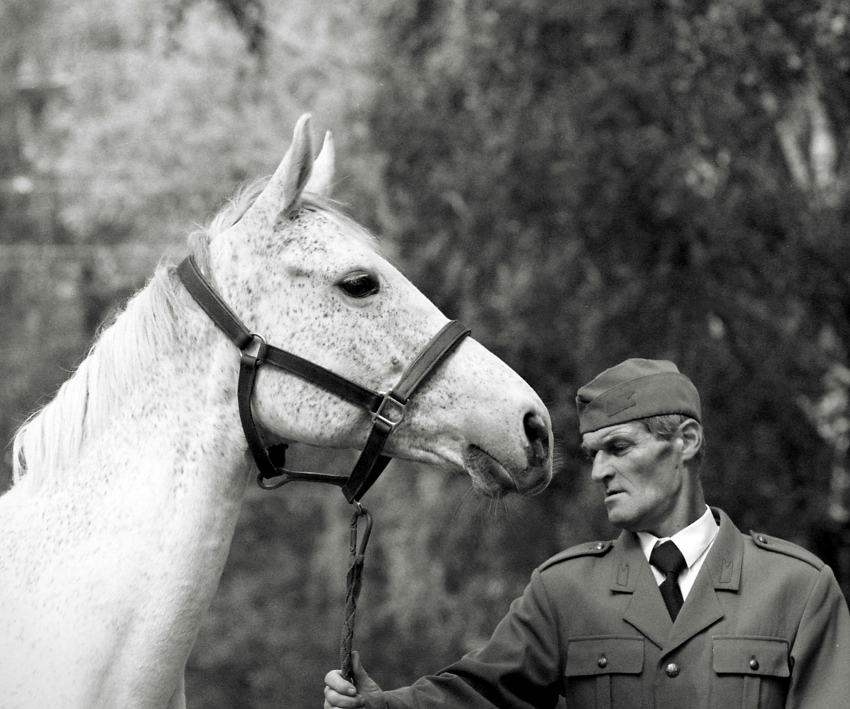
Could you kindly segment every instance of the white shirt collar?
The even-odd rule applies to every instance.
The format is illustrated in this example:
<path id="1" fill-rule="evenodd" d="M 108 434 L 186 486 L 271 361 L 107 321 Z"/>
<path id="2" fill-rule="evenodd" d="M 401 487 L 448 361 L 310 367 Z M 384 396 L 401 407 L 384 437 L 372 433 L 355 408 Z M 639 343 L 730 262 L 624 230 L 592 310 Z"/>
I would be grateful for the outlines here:
<path id="1" fill-rule="evenodd" d="M 685 528 L 668 538 L 659 538 L 647 532 L 641 532 L 637 533 L 643 553 L 648 560 L 655 545 L 659 542 L 671 539 L 681 551 L 689 568 L 699 559 L 713 542 L 719 528 L 710 509 L 706 505 L 706 511 L 700 518 Z"/>

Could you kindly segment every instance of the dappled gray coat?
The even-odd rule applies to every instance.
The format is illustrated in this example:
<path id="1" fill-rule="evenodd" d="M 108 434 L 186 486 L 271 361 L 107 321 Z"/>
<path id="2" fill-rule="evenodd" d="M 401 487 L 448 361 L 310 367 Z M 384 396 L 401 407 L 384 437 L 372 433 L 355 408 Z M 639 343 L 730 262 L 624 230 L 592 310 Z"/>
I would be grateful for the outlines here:
<path id="1" fill-rule="evenodd" d="M 564 694 L 568 709 L 676 708 L 848 709 L 850 705 L 850 618 L 846 603 L 830 568 L 799 546 L 763 534 L 742 535 L 724 512 L 712 509 L 720 525 L 718 535 L 674 625 L 670 619 L 650 567 L 634 534 L 624 532 L 616 541 L 582 544 L 553 557 L 535 571 L 523 596 L 515 601 L 487 644 L 435 676 L 422 679 L 411 687 L 384 693 L 389 709 L 439 707 L 497 707 L 522 709 L 553 707 Z"/>

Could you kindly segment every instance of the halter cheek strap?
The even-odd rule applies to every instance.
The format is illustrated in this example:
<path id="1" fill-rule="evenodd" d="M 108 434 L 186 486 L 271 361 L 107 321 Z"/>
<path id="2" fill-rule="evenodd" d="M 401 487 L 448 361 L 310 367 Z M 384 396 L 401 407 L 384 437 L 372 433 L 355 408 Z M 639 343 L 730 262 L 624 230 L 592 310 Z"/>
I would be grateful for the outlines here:
<path id="1" fill-rule="evenodd" d="M 349 502 L 358 502 L 388 464 L 390 458 L 381 454 L 389 435 L 404 418 L 406 405 L 412 395 L 434 369 L 438 367 L 471 331 L 455 321 L 451 321 L 430 341 L 405 370 L 396 386 L 387 393 L 377 392 L 361 386 L 303 358 L 268 344 L 262 337 L 249 331 L 234 312 L 201 273 L 193 257 L 189 256 L 178 265 L 177 274 L 191 296 L 241 352 L 237 397 L 241 424 L 250 450 L 259 470 L 258 483 L 263 489 L 275 489 L 289 482 L 297 480 L 327 483 L 339 486 Z M 285 466 L 285 444 L 266 449 L 253 416 L 251 400 L 259 367 L 269 364 L 300 377 L 369 412 L 372 422 L 372 428 L 364 448 L 349 477 L 328 474 L 286 470 Z M 281 478 L 273 483 L 265 482 L 273 478 Z"/>

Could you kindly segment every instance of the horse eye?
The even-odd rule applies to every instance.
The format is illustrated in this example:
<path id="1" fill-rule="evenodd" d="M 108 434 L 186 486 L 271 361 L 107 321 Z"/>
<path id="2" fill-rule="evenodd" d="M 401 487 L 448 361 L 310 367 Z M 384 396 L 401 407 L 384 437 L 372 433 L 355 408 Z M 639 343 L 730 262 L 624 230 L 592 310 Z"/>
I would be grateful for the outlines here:
<path id="1" fill-rule="evenodd" d="M 349 296 L 355 298 L 364 298 L 373 295 L 379 291 L 379 283 L 372 275 L 365 273 L 359 273 L 347 277 L 339 283 L 339 287 Z"/>

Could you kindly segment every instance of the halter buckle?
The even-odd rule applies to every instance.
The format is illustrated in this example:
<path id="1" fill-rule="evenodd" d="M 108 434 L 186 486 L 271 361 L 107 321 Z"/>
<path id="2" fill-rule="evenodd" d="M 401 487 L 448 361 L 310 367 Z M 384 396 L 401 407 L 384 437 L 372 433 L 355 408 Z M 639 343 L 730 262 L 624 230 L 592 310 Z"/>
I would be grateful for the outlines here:
<path id="1" fill-rule="evenodd" d="M 385 425 L 389 430 L 393 430 L 404 419 L 405 413 L 406 401 L 401 401 L 393 396 L 393 392 L 379 392 L 382 398 L 380 403 L 374 412 L 370 412 L 370 416 L 373 424 L 381 423 Z M 395 406 L 398 414 L 397 418 L 390 418 L 385 411 L 385 408 L 389 402 Z"/>

